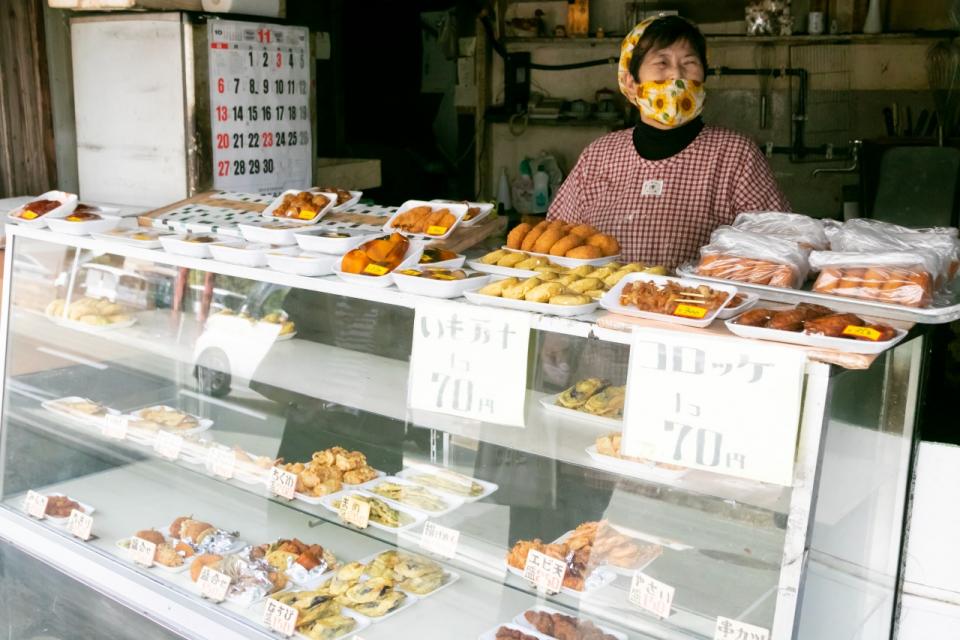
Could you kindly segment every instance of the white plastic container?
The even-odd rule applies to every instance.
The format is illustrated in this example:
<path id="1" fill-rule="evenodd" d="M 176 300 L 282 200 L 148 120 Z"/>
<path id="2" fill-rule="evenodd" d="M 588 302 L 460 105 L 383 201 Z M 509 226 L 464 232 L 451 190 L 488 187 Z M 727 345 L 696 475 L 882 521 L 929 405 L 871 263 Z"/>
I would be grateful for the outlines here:
<path id="1" fill-rule="evenodd" d="M 446 205 L 449 204 L 466 204 L 468 207 L 468 215 L 470 209 L 476 208 L 480 211 L 474 217 L 469 219 L 465 216 L 461 221 L 459 226 L 469 227 L 474 225 L 487 217 L 494 210 L 494 204 L 490 203 L 467 202 L 441 199 L 434 199 L 429 202 Z"/>
<path id="2" fill-rule="evenodd" d="M 170 236 L 161 236 L 159 240 L 164 250 L 173 254 L 197 258 L 209 258 L 212 256 L 210 249 L 211 244 L 224 241 L 229 239 L 206 233 L 198 233 L 196 234 L 186 234 Z M 212 242 L 197 242 L 188 240 L 188 238 L 207 237 L 212 238 Z"/>
<path id="3" fill-rule="evenodd" d="M 237 226 L 243 238 L 250 242 L 262 243 L 279 246 L 291 246 L 297 244 L 295 234 L 305 228 L 313 228 L 305 223 L 282 219 L 277 219 L 254 224 L 238 224 Z"/>
<path id="4" fill-rule="evenodd" d="M 271 220 L 280 220 L 289 222 L 295 220 L 304 224 L 314 224 L 320 221 L 326 214 L 332 210 L 336 202 L 337 198 L 336 194 L 327 192 L 314 191 L 302 189 L 293 189 L 282 192 L 262 213 L 262 216 Z M 314 194 L 318 193 L 325 196 L 328 200 L 328 204 L 320 210 L 316 212 L 311 218 L 288 218 L 284 216 L 274 216 L 273 212 L 278 209 L 285 196 L 290 195 L 295 195 L 304 191 Z"/>
<path id="5" fill-rule="evenodd" d="M 474 304 L 539 313 L 547 315 L 553 315 L 561 317 L 572 317 L 587 314 L 596 310 L 599 306 L 597 302 L 592 302 L 580 305 L 564 305 L 532 302 L 524 300 L 511 299 L 479 293 L 480 286 L 463 292 L 465 298 Z"/>
<path id="6" fill-rule="evenodd" d="M 174 236 L 175 232 L 150 228 L 140 227 L 129 229 L 115 229 L 105 232 L 95 232 L 91 234 L 94 238 L 110 242 L 119 242 L 125 244 L 151 249 L 162 247 L 161 238 L 165 236 Z"/>
<path id="7" fill-rule="evenodd" d="M 369 526 L 385 531 L 394 533 L 414 528 L 423 523 L 426 519 L 426 515 L 418 511 L 413 510 L 407 507 L 402 507 L 395 504 L 390 504 L 393 508 L 409 517 L 408 523 L 398 527 L 392 527 L 381 524 L 372 520 L 369 521 Z M 335 513 L 338 513 L 338 508 L 334 506 L 335 502 L 347 496 L 357 495 L 376 498 L 382 500 L 380 497 L 365 491 L 350 490 L 326 496 L 321 499 L 321 504 L 326 508 Z"/>
<path id="8" fill-rule="evenodd" d="M 745 298 L 743 302 L 735 307 L 726 306 L 718 315 L 718 319 L 727 320 L 739 315 L 755 306 L 760 299 L 759 295 L 755 293 L 742 294 Z"/>
<path id="9" fill-rule="evenodd" d="M 363 231 L 352 229 L 322 228 L 313 228 L 294 233 L 295 241 L 304 251 L 330 254 L 340 256 L 362 244 L 368 241 L 383 236 L 380 232 Z"/>
<path id="10" fill-rule="evenodd" d="M 694 287 L 703 286 L 702 282 L 687 279 L 641 273 L 630 273 L 621 279 L 619 283 L 606 293 L 600 300 L 600 306 L 614 313 L 659 321 L 671 324 L 676 324 L 701 328 L 709 326 L 738 291 L 734 286 L 711 284 L 710 288 L 719 292 L 727 294 L 725 301 L 720 307 L 709 312 L 702 318 L 695 318 L 644 311 L 632 306 L 625 306 L 620 304 L 620 297 L 623 289 L 628 283 L 640 281 L 651 282 L 661 286 L 673 282 L 686 287 Z"/>
<path id="11" fill-rule="evenodd" d="M 359 191 L 349 190 L 351 197 L 350 199 L 339 205 L 335 205 L 332 209 L 333 212 L 341 212 L 357 204 L 362 196 L 363 192 Z"/>
<path id="12" fill-rule="evenodd" d="M 61 218 L 52 218 L 47 221 L 48 227 L 54 232 L 74 235 L 83 236 L 95 233 L 106 233 L 116 228 L 120 223 L 122 219 L 117 216 L 112 216 L 96 214 L 100 216 L 100 220 L 71 221 L 68 216 Z"/>
<path id="13" fill-rule="evenodd" d="M 725 322 L 727 328 L 734 334 L 740 337 L 786 343 L 856 354 L 871 355 L 877 355 L 894 346 L 904 339 L 908 332 L 902 329 L 895 329 L 897 335 L 888 341 L 878 342 L 848 338 L 840 338 L 759 327 L 755 327 L 737 324 L 734 318 Z"/>
<path id="14" fill-rule="evenodd" d="M 425 261 L 426 256 L 422 254 L 419 264 L 422 267 L 432 267 L 452 269 L 458 269 L 462 267 L 466 260 L 465 256 L 461 255 L 451 259 L 434 262 L 429 262 Z"/>
<path id="15" fill-rule="evenodd" d="M 467 204 L 439 204 L 435 202 L 414 200 L 408 200 L 390 217 L 383 227 L 385 233 L 399 232 L 409 237 L 425 240 L 437 240 L 449 237 L 465 216 L 469 208 Z M 400 215 L 411 209 L 422 206 L 426 206 L 434 210 L 446 209 L 455 216 L 455 221 L 448 227 L 441 227 L 435 230 L 435 233 L 412 233 L 392 227 L 393 221 Z"/>
<path id="16" fill-rule="evenodd" d="M 488 283 L 492 276 L 486 275 L 458 280 L 442 280 L 426 278 L 407 274 L 398 269 L 393 272 L 392 276 L 397 288 L 404 292 L 431 297 L 449 299 L 461 297 L 466 290 L 481 287 Z M 421 272 L 426 268 L 423 265 L 402 271 L 411 271 Z"/>
<path id="17" fill-rule="evenodd" d="M 689 469 L 674 469 L 658 466 L 653 462 L 641 462 L 605 455 L 598 452 L 595 444 L 585 449 L 587 454 L 600 468 L 612 471 L 619 474 L 663 482 L 675 482 L 687 474 Z"/>
<path id="18" fill-rule="evenodd" d="M 432 511 L 411 505 L 379 495 L 374 490 L 378 484 L 385 483 L 395 483 L 400 485 L 420 487 L 418 484 L 396 476 L 387 476 L 368 483 L 364 487 L 366 491 L 391 504 L 407 509 L 411 509 L 425 514 L 431 517 L 438 517 L 449 513 L 462 506 L 464 503 L 463 499 L 447 495 L 432 489 L 428 489 L 447 504 L 447 507 L 438 511 Z"/>
<path id="19" fill-rule="evenodd" d="M 499 485 L 483 480 L 475 478 L 470 478 L 471 481 L 476 483 L 482 487 L 483 491 L 478 496 L 467 496 L 450 491 L 418 481 L 417 477 L 423 475 L 434 475 L 444 470 L 444 469 L 425 464 L 420 464 L 414 463 L 395 474 L 396 476 L 422 486 L 430 489 L 444 496 L 450 496 L 455 497 L 466 502 L 475 502 L 484 498 L 490 495 L 499 489 Z"/>
<path id="20" fill-rule="evenodd" d="M 236 240 L 216 243 L 210 245 L 210 252 L 213 259 L 227 263 L 253 267 L 260 267 L 267 265 L 266 256 L 267 251 L 276 250 L 269 244 L 247 242 Z"/>
<path id="21" fill-rule="evenodd" d="M 333 264 L 339 259 L 335 256 L 327 254 L 309 252 L 296 250 L 296 253 L 287 253 L 276 251 L 269 251 L 266 255 L 266 261 L 270 268 L 281 272 L 304 276 L 320 276 L 332 274 Z"/>
<path id="22" fill-rule="evenodd" d="M 333 272 L 345 282 L 383 288 L 393 284 L 393 278 L 390 272 L 380 275 L 368 275 L 348 273 L 343 272 L 341 268 L 343 258 L 342 257 L 335 262 L 333 268 Z M 423 249 L 422 243 L 410 242 L 404 258 L 395 270 L 401 270 L 413 267 L 417 265 Z"/>
<path id="23" fill-rule="evenodd" d="M 619 260 L 620 254 L 612 256 L 592 259 L 580 259 L 541 253 L 511 249 L 505 245 L 500 248 L 515 253 L 524 253 L 530 256 L 535 256 L 547 258 L 551 262 L 556 265 L 564 267 L 573 268 L 586 265 L 599 267 Z"/>
<path id="24" fill-rule="evenodd" d="M 52 190 L 33 198 L 30 202 L 41 200 L 55 200 L 61 202 L 59 206 L 40 216 L 31 219 L 21 217 L 29 202 L 13 209 L 7 215 L 7 221 L 14 224 L 21 224 L 41 228 L 46 226 L 49 219 L 66 217 L 75 209 L 78 203 L 78 195 L 56 190 Z"/>

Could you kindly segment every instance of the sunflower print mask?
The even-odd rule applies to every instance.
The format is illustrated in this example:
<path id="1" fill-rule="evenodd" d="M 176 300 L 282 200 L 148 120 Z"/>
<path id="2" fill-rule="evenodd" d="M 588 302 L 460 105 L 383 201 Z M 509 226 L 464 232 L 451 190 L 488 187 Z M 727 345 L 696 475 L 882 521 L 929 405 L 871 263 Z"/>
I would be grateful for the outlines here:
<path id="1" fill-rule="evenodd" d="M 705 99 L 705 89 L 703 83 L 698 81 L 678 79 L 659 81 L 649 81 L 637 84 L 630 75 L 629 68 L 634 49 L 648 26 L 658 18 L 650 18 L 640 23 L 627 35 L 622 44 L 618 70 L 619 87 L 624 96 L 633 104 L 638 107 L 643 115 L 668 127 L 678 127 L 698 117 L 702 111 Z"/>

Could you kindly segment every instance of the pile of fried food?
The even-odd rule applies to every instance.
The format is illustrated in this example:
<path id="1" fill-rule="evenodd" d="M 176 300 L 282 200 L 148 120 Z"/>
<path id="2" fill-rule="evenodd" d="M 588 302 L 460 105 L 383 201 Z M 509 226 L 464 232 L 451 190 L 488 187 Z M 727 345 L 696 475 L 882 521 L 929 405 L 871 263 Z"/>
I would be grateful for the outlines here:
<path id="1" fill-rule="evenodd" d="M 395 269 L 403 260 L 409 247 L 409 242 L 402 234 L 394 233 L 389 236 L 373 239 L 346 253 L 342 259 L 341 266 L 342 271 L 346 273 L 379 276 L 385 275 Z"/>
<path id="2" fill-rule="evenodd" d="M 14 216 L 27 220 L 32 220 L 40 217 L 61 206 L 61 202 L 57 200 L 43 199 L 30 202 L 23 206 Z"/>
<path id="3" fill-rule="evenodd" d="M 448 469 L 436 469 L 438 470 L 412 473 L 405 478 L 422 486 L 434 488 L 444 492 L 463 497 L 472 498 L 479 496 L 484 493 L 484 487 L 471 478 Z"/>
<path id="4" fill-rule="evenodd" d="M 45 515 L 56 518 L 66 518 L 70 516 L 71 512 L 75 509 L 83 511 L 79 503 L 66 496 L 48 496 L 48 499 L 45 511 Z"/>
<path id="5" fill-rule="evenodd" d="M 169 567 L 181 567 L 187 559 L 199 554 L 223 554 L 237 543 L 237 534 L 222 530 L 206 522 L 194 519 L 188 516 L 182 516 L 174 520 L 165 534 L 154 529 L 137 531 L 134 536 L 157 545 L 154 562 Z"/>
<path id="6" fill-rule="evenodd" d="M 408 232 L 436 236 L 442 236 L 457 222 L 457 218 L 448 208 L 440 206 L 435 208 L 427 205 L 413 207 L 395 217 L 391 223 L 391 227 L 397 229 Z"/>
<path id="7" fill-rule="evenodd" d="M 562 614 L 535 610 L 529 610 L 523 613 L 525 620 L 540 633 L 562 640 L 616 640 L 615 636 L 605 633 L 595 626 L 593 622 Z"/>
<path id="8" fill-rule="evenodd" d="M 293 539 L 280 539 L 272 543 L 267 543 L 256 546 L 250 551 L 250 557 L 254 559 L 263 559 L 271 566 L 280 571 L 286 572 L 295 565 L 299 565 L 305 572 L 318 575 L 337 568 L 338 564 L 334 555 L 322 546 L 318 544 L 308 545 L 295 538 Z"/>
<path id="9" fill-rule="evenodd" d="M 444 585 L 449 576 L 439 564 L 425 557 L 398 550 L 392 550 L 381 553 L 366 566 L 365 573 L 370 576 L 384 579 L 397 588 L 419 595 L 427 595 Z"/>
<path id="10" fill-rule="evenodd" d="M 192 581 L 197 582 L 204 567 L 209 567 L 228 576 L 231 582 L 227 593 L 228 597 L 240 598 L 249 603 L 285 588 L 290 582 L 284 570 L 273 566 L 262 556 L 255 556 L 253 547 L 248 547 L 241 551 L 227 555 L 208 553 L 198 554 L 193 560 L 190 567 L 190 574 Z"/>
<path id="11" fill-rule="evenodd" d="M 547 544 L 538 539 L 518 541 L 507 554 L 507 564 L 522 572 L 525 567 L 529 551 L 534 550 L 556 559 L 566 561 L 566 571 L 561 586 L 577 591 L 583 591 L 586 580 L 592 570 L 601 565 L 611 565 L 626 569 L 632 569 L 644 566 L 663 553 L 660 545 L 636 541 L 622 534 L 605 521 L 594 521 L 581 524 L 563 541 Z"/>
<path id="12" fill-rule="evenodd" d="M 613 236 L 601 233 L 593 227 L 585 224 L 575 225 L 558 221 L 548 221 L 544 220 L 536 225 L 522 223 L 513 228 L 507 236 L 507 248 L 529 252 L 580 259 L 595 259 L 617 255 L 621 252 L 619 244 Z"/>
<path id="13" fill-rule="evenodd" d="M 108 412 L 108 408 L 103 404 L 84 398 L 73 399 L 63 398 L 51 402 L 48 406 L 82 419 L 95 419 L 104 417 Z"/>
<path id="14" fill-rule="evenodd" d="M 614 386 L 608 380 L 600 378 L 589 378 L 580 381 L 563 392 L 556 398 L 556 404 L 565 408 L 571 409 L 594 415 L 616 419 L 622 419 L 625 400 L 626 385 Z"/>
<path id="15" fill-rule="evenodd" d="M 714 311 L 723 305 L 729 297 L 728 293 L 715 290 L 705 285 L 689 287 L 670 280 L 662 285 L 655 282 L 638 280 L 626 284 L 621 292 L 620 305 L 635 307 L 643 311 L 669 315 L 675 314 L 679 305 L 706 309 L 707 313 Z"/>
<path id="16" fill-rule="evenodd" d="M 356 501 L 366 503 L 370 505 L 369 514 L 369 521 L 374 522 L 386 527 L 397 528 L 405 526 L 414 522 L 413 518 L 407 514 L 392 507 L 384 501 L 374 497 L 357 493 L 353 493 L 352 498 Z M 339 510 L 342 499 L 338 499 L 333 502 L 333 508 Z"/>
<path id="17" fill-rule="evenodd" d="M 424 265 L 453 260 L 459 257 L 459 254 L 445 249 L 429 247 L 424 249 L 419 261 L 419 264 Z"/>
<path id="18" fill-rule="evenodd" d="M 452 505 L 428 488 L 413 484 L 404 484 L 387 481 L 382 481 L 368 489 L 373 493 L 388 499 L 423 511 L 435 513 L 445 511 Z"/>
<path id="19" fill-rule="evenodd" d="M 482 294 L 510 299 L 562 305 L 583 305 L 599 300 L 607 290 L 616 284 L 629 273 L 637 272 L 654 273 L 662 273 L 662 267 L 645 268 L 643 264 L 635 263 L 624 265 L 617 263 L 611 263 L 600 267 L 584 265 L 573 268 L 567 268 L 544 265 L 532 267 L 538 275 L 524 279 L 510 277 L 490 283 L 478 291 Z M 545 260 L 534 256 L 533 260 Z"/>
<path id="20" fill-rule="evenodd" d="M 340 637 L 352 631 L 357 625 L 357 621 L 352 617 L 343 615 L 341 605 L 334 596 L 322 594 L 318 591 L 288 591 L 270 596 L 276 600 L 297 610 L 296 632 L 312 640 L 332 640 Z"/>
<path id="21" fill-rule="evenodd" d="M 801 303 L 792 309 L 776 310 L 765 308 L 751 309 L 732 321 L 741 325 L 831 337 L 880 342 L 889 340 L 896 336 L 896 331 L 888 325 L 868 322 L 853 313 L 837 313 L 824 306 L 808 303 Z"/>
<path id="22" fill-rule="evenodd" d="M 599 436 L 595 441 L 596 450 L 599 454 L 616 458 L 646 464 L 653 464 L 658 467 L 669 470 L 683 470 L 687 467 L 659 462 L 653 462 L 645 458 L 622 455 L 621 448 L 622 436 L 620 432 Z"/>
<path id="23" fill-rule="evenodd" d="M 303 191 L 297 193 L 285 195 L 279 206 L 272 211 L 272 216 L 304 220 L 311 220 L 330 203 L 329 198 L 319 193 Z"/>
<path id="24" fill-rule="evenodd" d="M 450 269 L 438 267 L 420 267 L 413 269 L 404 269 L 396 272 L 400 274 L 429 280 L 452 281 L 463 280 L 468 278 L 479 277 L 486 274 L 474 272 L 469 272 L 463 269 Z"/>
<path id="25" fill-rule="evenodd" d="M 343 484 L 358 485 L 377 478 L 377 472 L 367 462 L 365 455 L 359 451 L 349 451 L 341 447 L 333 447 L 312 453 L 311 460 L 307 462 L 285 463 L 281 461 L 277 465 L 282 469 L 297 475 L 296 491 L 307 496 L 320 497 L 340 491 Z"/>
<path id="26" fill-rule="evenodd" d="M 766 260 L 747 258 L 722 254 L 709 254 L 702 258 L 696 269 L 699 275 L 756 284 L 786 288 L 794 288 L 795 272 L 791 266 Z"/>
<path id="27" fill-rule="evenodd" d="M 506 626 L 502 626 L 496 631 L 495 640 L 539 640 L 539 638 L 525 633 L 519 630 Z"/>
<path id="28" fill-rule="evenodd" d="M 125 322 L 131 318 L 124 311 L 122 306 L 105 298 L 98 298 L 83 297 L 71 302 L 66 311 L 66 317 L 70 320 L 94 326 L 103 326 Z M 56 299 L 46 306 L 45 312 L 48 317 L 63 318 L 66 299 Z"/>
<path id="29" fill-rule="evenodd" d="M 317 190 L 321 192 L 336 194 L 337 200 L 334 206 L 340 206 L 347 202 L 353 198 L 353 194 L 348 190 L 336 187 L 319 187 Z"/>

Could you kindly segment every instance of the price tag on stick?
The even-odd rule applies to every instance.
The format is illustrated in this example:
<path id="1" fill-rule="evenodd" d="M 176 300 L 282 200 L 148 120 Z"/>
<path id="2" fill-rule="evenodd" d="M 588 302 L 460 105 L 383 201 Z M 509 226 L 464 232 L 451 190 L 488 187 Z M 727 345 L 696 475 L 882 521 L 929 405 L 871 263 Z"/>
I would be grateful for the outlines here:
<path id="1" fill-rule="evenodd" d="M 549 594 L 555 594 L 561 590 L 564 576 L 566 571 L 566 561 L 553 558 L 535 550 L 530 550 L 528 554 L 524 570 L 524 578 L 534 584 L 539 590 Z"/>
<path id="2" fill-rule="evenodd" d="M 263 624 L 275 631 L 285 636 L 290 636 L 295 632 L 298 615 L 297 609 L 281 603 L 274 599 L 267 597 L 263 618 Z"/>
<path id="3" fill-rule="evenodd" d="M 297 475 L 286 471 L 278 467 L 273 467 L 271 471 L 271 492 L 276 495 L 291 500 L 294 498 L 297 481 Z"/>
<path id="4" fill-rule="evenodd" d="M 25 497 L 24 508 L 28 515 L 38 519 L 44 519 L 46 512 L 46 508 L 49 501 L 48 497 L 38 492 L 30 490 Z"/>
<path id="5" fill-rule="evenodd" d="M 157 545 L 141 538 L 135 536 L 130 538 L 129 545 L 129 550 L 133 561 L 144 566 L 149 567 L 153 565 L 156 553 Z"/>
<path id="6" fill-rule="evenodd" d="M 423 531 L 421 535 L 419 546 L 425 550 L 436 554 L 446 558 L 451 558 L 455 557 L 460 534 L 458 530 L 442 526 L 432 521 L 428 520 L 424 525 Z"/>
<path id="7" fill-rule="evenodd" d="M 345 522 L 363 529 L 367 527 L 369 523 L 370 503 L 358 499 L 351 495 L 342 497 L 339 504 L 338 513 L 339 517 Z"/>
<path id="8" fill-rule="evenodd" d="M 86 541 L 91 538 L 93 522 L 93 518 L 78 509 L 72 509 L 67 525 L 68 531 L 74 536 L 82 540 Z"/>
<path id="9" fill-rule="evenodd" d="M 715 640 L 769 640 L 770 637 L 769 630 L 732 619 L 727 618 L 720 616 L 717 620 L 713 638 Z"/>
<path id="10" fill-rule="evenodd" d="M 162 430 L 157 435 L 154 445 L 155 452 L 161 457 L 171 460 L 176 460 L 179 456 L 183 446 L 184 441 L 182 437 L 171 432 Z"/>
<path id="11" fill-rule="evenodd" d="M 662 618 L 669 617 L 675 593 L 675 588 L 648 576 L 639 571 L 634 574 L 629 594 L 629 601 L 642 609 Z"/>
<path id="12" fill-rule="evenodd" d="M 198 579 L 198 585 L 201 596 L 212 600 L 219 603 L 225 599 L 231 583 L 231 580 L 229 576 L 208 566 L 204 566 L 202 569 Z"/>

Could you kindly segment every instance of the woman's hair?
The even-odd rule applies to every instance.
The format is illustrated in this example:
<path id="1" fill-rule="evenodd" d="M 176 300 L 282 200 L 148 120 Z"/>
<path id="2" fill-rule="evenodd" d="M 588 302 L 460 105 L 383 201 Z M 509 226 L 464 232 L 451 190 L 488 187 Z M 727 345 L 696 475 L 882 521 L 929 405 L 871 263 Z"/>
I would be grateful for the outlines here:
<path id="1" fill-rule="evenodd" d="M 664 16 L 651 23 L 646 29 L 634 49 L 629 65 L 629 72 L 636 82 L 639 82 L 639 70 L 644 58 L 648 52 L 663 49 L 679 41 L 687 41 L 699 58 L 706 71 L 707 65 L 706 41 L 703 35 L 695 24 L 678 16 Z"/>

